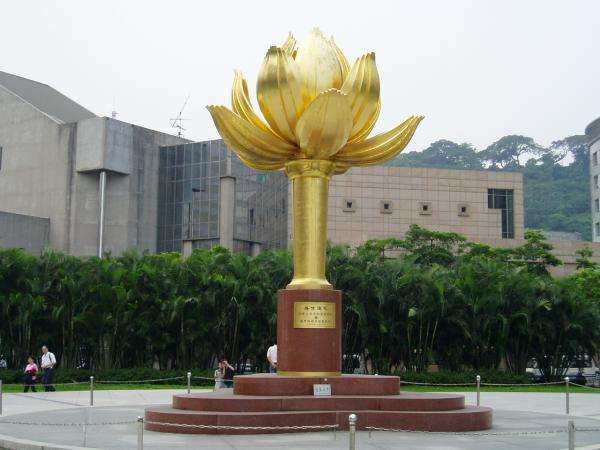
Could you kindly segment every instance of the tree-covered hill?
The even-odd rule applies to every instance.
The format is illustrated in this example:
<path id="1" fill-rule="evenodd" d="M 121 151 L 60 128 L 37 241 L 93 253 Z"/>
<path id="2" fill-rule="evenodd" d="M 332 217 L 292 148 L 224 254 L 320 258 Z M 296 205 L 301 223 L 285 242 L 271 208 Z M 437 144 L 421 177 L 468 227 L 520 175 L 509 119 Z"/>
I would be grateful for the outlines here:
<path id="1" fill-rule="evenodd" d="M 479 150 L 467 143 L 460 144 L 447 140 L 436 141 L 423 151 L 402 154 L 388 164 L 394 166 L 426 167 L 480 170 L 514 170 L 524 172 L 524 182 L 525 227 L 529 228 L 580 233 L 584 239 L 591 240 L 591 226 L 589 188 L 589 151 L 586 137 L 581 135 L 570 136 L 554 142 L 547 148 L 536 143 L 532 138 L 516 135 L 510 135 L 501 138 L 483 150 Z"/>

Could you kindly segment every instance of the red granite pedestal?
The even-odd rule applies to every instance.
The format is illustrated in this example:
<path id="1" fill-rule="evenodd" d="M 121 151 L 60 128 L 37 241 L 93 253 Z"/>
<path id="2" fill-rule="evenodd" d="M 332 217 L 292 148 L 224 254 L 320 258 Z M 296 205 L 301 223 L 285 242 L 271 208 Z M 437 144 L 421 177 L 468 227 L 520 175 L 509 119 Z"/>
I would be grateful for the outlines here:
<path id="1" fill-rule="evenodd" d="M 280 427 L 326 425 L 338 425 L 341 430 L 348 429 L 348 415 L 354 412 L 358 417 L 357 428 L 375 427 L 424 431 L 474 431 L 492 428 L 492 409 L 484 407 L 466 406 L 463 395 L 452 394 L 400 393 L 400 378 L 391 376 L 341 375 L 341 354 L 342 304 L 340 291 L 321 289 L 317 290 L 283 290 L 278 293 L 278 374 L 260 374 L 234 377 L 234 388 L 199 394 L 175 395 L 171 406 L 146 408 L 146 429 L 154 431 L 199 434 L 254 434 L 302 431 L 315 431 L 310 429 L 300 430 L 257 429 L 252 427 Z M 331 396 L 314 396 L 314 384 L 327 384 L 331 386 Z M 188 427 L 184 425 L 203 425 L 211 427 Z M 247 429 L 234 429 L 226 427 L 250 427 Z"/>

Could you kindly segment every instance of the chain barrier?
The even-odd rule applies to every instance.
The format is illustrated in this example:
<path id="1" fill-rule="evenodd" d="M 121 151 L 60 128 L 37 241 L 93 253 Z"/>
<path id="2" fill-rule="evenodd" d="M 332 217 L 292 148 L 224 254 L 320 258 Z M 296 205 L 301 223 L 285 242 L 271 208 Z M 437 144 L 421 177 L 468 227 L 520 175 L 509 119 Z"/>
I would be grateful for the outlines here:
<path id="1" fill-rule="evenodd" d="M 218 378 L 202 377 L 197 376 L 195 377 L 191 377 L 192 379 L 199 380 L 203 380 L 219 382 L 232 382 L 235 380 L 233 379 Z"/>
<path id="2" fill-rule="evenodd" d="M 104 422 L 90 423 L 54 423 L 40 422 L 18 421 L 14 421 L 0 420 L 0 425 L 4 424 L 15 425 L 38 426 L 55 426 L 62 427 L 95 426 L 103 426 L 122 425 L 133 424 L 137 422 L 130 420 L 126 421 Z"/>
<path id="3" fill-rule="evenodd" d="M 419 382 L 415 382 L 405 381 L 401 380 L 400 383 L 402 384 L 413 385 L 434 386 L 461 386 L 465 387 L 472 386 L 476 386 L 476 383 L 435 383 Z"/>
<path id="4" fill-rule="evenodd" d="M 158 382 L 167 381 L 182 380 L 186 378 L 186 376 L 178 376 L 180 377 L 175 377 L 156 379 L 141 380 L 137 380 L 133 381 L 133 380 L 128 381 L 124 380 L 96 380 L 95 383 L 104 384 L 134 384 L 143 383 Z"/>
<path id="5" fill-rule="evenodd" d="M 399 432 L 402 433 L 415 433 L 428 434 L 443 435 L 466 436 L 511 436 L 534 435 L 568 433 L 568 427 L 562 428 L 543 430 L 533 430 L 498 432 L 447 432 L 423 431 L 404 429 L 398 429 L 366 426 L 364 429 L 369 431 L 369 435 L 373 431 Z M 576 427 L 575 430 L 585 432 L 600 432 L 600 427 Z"/>
<path id="6" fill-rule="evenodd" d="M 288 430 L 316 430 L 335 429 L 339 428 L 339 424 L 325 425 L 310 425 L 288 426 L 238 426 L 216 425 L 187 424 L 158 422 L 145 420 L 144 423 L 150 425 L 165 426 L 196 429 L 213 429 L 236 430 L 281 430 L 279 431 Z"/>

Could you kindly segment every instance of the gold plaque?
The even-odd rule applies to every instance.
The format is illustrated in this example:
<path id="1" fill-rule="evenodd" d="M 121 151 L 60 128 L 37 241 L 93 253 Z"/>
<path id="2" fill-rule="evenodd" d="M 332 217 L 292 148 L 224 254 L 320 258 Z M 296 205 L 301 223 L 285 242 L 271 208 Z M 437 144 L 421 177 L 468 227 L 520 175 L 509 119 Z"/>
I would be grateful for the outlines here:
<path id="1" fill-rule="evenodd" d="M 301 328 L 334 329 L 336 326 L 336 304 L 333 302 L 294 302 L 294 328 Z"/>

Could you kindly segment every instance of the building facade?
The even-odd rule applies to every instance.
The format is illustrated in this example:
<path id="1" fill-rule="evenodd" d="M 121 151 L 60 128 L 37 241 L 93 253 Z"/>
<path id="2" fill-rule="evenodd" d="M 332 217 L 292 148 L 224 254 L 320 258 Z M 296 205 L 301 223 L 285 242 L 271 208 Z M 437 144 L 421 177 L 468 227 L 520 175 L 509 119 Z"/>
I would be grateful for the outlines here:
<path id="1" fill-rule="evenodd" d="M 333 177 L 331 183 L 328 222 L 328 237 L 334 244 L 358 245 L 370 239 L 380 239 L 388 237 L 402 238 L 413 223 L 432 230 L 460 233 L 472 241 L 485 242 L 524 239 L 523 184 L 522 174 L 517 172 L 483 171 L 381 166 L 377 167 L 353 168 L 345 174 Z"/>
<path id="2" fill-rule="evenodd" d="M 245 166 L 236 155 L 230 152 L 221 139 L 181 145 L 160 147 L 158 218 L 158 251 L 183 251 L 186 245 L 192 248 L 209 248 L 216 245 L 221 245 L 235 252 L 242 251 L 256 255 L 261 249 L 282 248 L 286 246 L 287 232 L 287 179 L 282 172 L 259 173 Z"/>
<path id="3" fill-rule="evenodd" d="M 599 163 L 600 155 L 600 118 L 597 118 L 586 127 L 585 132 L 590 144 L 590 177 L 591 199 L 592 230 L 593 242 L 600 242 L 600 167 Z"/>
<path id="4" fill-rule="evenodd" d="M 47 85 L 0 71 L 0 211 L 49 220 L 48 247 L 75 255 L 94 255 L 106 252 L 117 254 L 129 249 L 156 251 L 157 207 L 159 146 L 182 143 L 186 140 L 109 118 L 97 116 Z M 31 228 L 23 228 L 12 241 L 36 241 L 36 236 L 30 232 Z"/>

